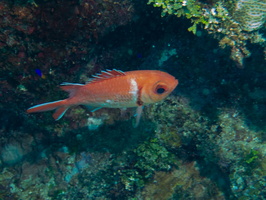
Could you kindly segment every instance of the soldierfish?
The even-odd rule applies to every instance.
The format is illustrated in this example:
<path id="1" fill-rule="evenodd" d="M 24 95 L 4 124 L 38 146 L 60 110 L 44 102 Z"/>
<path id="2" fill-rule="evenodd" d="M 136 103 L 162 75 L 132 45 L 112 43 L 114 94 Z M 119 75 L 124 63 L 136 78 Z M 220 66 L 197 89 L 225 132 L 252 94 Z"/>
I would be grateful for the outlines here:
<path id="1" fill-rule="evenodd" d="M 120 108 L 137 107 L 136 127 L 138 125 L 143 107 L 145 105 L 158 102 L 167 97 L 175 88 L 178 84 L 178 80 L 169 74 L 158 70 L 143 70 L 123 72 L 119 70 L 114 69 L 112 70 L 107 70 L 97 74 L 85 84 L 69 83 L 61 83 L 61 89 L 69 93 L 69 98 L 62 100 L 37 105 L 32 107 L 27 110 L 28 113 L 40 112 L 52 110 L 56 110 L 52 117 L 56 120 L 59 120 L 71 106 L 86 105 L 93 111 L 104 107 L 107 108 Z"/>

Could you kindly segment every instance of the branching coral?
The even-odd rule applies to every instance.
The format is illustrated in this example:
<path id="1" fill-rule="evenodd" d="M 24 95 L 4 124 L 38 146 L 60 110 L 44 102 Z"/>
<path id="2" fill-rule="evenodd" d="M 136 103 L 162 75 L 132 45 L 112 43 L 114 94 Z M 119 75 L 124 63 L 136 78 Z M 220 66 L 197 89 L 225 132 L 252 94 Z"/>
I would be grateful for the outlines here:
<path id="1" fill-rule="evenodd" d="M 193 24 L 188 30 L 196 34 L 198 24 L 203 26 L 206 30 L 216 38 L 220 40 L 220 46 L 223 48 L 227 46 L 231 46 L 231 57 L 236 63 L 238 67 L 243 67 L 243 59 L 252 55 L 246 47 L 247 42 L 256 43 L 262 46 L 265 46 L 265 39 L 259 31 L 262 29 L 266 19 L 266 2 L 257 0 L 244 0 L 224 1 L 226 0 L 215 1 L 211 3 L 202 3 L 201 1 L 193 0 L 149 0 L 148 4 L 152 4 L 156 7 L 162 7 L 162 16 L 166 16 L 166 13 L 175 15 L 178 17 L 185 17 L 190 20 Z"/>
<path id="2" fill-rule="evenodd" d="M 170 1 L 166 0 L 149 0 L 148 4 L 154 3 L 154 7 L 161 7 L 163 8 L 162 12 L 162 16 L 164 16 L 167 14 L 173 14 L 177 16 L 178 17 L 186 17 L 187 19 L 191 19 L 191 20 L 193 24 L 188 30 L 193 32 L 195 35 L 196 31 L 196 25 L 202 23 L 202 24 L 206 24 L 209 22 L 205 21 L 208 19 L 203 15 L 203 10 L 201 9 L 201 5 L 194 0 L 189 0 L 185 1 L 181 0 L 174 0 Z"/>

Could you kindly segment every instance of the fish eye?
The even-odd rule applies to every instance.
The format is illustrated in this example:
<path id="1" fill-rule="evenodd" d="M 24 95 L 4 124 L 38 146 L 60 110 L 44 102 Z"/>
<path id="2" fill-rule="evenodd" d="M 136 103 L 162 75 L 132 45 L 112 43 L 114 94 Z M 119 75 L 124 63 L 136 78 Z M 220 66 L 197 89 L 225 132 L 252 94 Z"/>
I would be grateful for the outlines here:
<path id="1" fill-rule="evenodd" d="M 161 94 L 165 92 L 165 89 L 163 88 L 157 88 L 156 92 L 158 93 L 156 94 Z"/>
<path id="2" fill-rule="evenodd" d="M 158 85 L 155 89 L 155 93 L 160 95 L 161 94 L 165 93 L 166 91 L 166 86 L 160 85 Z"/>

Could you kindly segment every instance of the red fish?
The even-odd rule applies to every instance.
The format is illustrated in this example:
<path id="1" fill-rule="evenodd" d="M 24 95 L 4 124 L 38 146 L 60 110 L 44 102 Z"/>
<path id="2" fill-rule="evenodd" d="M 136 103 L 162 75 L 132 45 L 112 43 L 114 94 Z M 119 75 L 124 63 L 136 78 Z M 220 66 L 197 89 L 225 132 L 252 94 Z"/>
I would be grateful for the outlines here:
<path id="1" fill-rule="evenodd" d="M 60 88 L 69 93 L 69 98 L 62 100 L 42 104 L 31 107 L 26 111 L 29 113 L 40 112 L 52 110 L 56 110 L 52 117 L 56 120 L 59 120 L 71 106 L 86 105 L 94 111 L 103 107 L 108 108 L 117 108 L 138 107 L 137 110 L 136 126 L 138 125 L 140 118 L 143 106 L 152 103 L 160 101 L 167 97 L 175 88 L 179 81 L 169 74 L 161 71 L 153 70 L 145 70 L 122 72 L 122 71 L 113 69 L 111 70 L 103 71 L 95 76 L 86 84 L 68 83 L 62 83 Z"/>

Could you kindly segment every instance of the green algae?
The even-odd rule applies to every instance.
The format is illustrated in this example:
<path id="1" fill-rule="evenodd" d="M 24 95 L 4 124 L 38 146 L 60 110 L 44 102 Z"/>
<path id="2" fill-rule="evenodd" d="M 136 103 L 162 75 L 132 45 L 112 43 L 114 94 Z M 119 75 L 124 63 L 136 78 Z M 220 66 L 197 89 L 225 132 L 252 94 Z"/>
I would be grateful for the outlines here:
<path id="1" fill-rule="evenodd" d="M 265 24 L 265 17 L 266 3 L 258 0 L 252 0 L 244 1 L 240 0 L 228 1 L 221 0 L 217 1 L 205 2 L 194 0 L 149 0 L 148 4 L 151 4 L 155 7 L 162 7 L 162 16 L 168 15 L 175 15 L 178 17 L 184 17 L 191 20 L 192 26 L 187 29 L 196 35 L 198 25 L 199 25 L 208 31 L 207 32 L 220 40 L 220 46 L 223 48 L 229 45 L 232 49 L 231 54 L 231 59 L 235 61 L 238 67 L 243 67 L 243 59 L 249 57 L 251 54 L 247 47 L 247 42 L 256 43 L 263 47 L 264 47 L 265 37 L 258 31 L 263 29 L 263 24 Z"/>
<path id="2" fill-rule="evenodd" d="M 247 154 L 244 159 L 246 163 L 250 164 L 256 161 L 259 157 L 258 154 L 260 153 L 257 151 L 252 149 L 251 151 L 250 149 L 250 153 Z"/>
<path id="3" fill-rule="evenodd" d="M 134 166 L 138 168 L 143 171 L 144 171 L 145 177 L 145 178 L 149 178 L 153 175 L 154 171 L 163 170 L 170 170 L 171 168 L 176 162 L 174 154 L 170 153 L 166 148 L 158 143 L 158 139 L 155 138 L 138 146 L 134 151 L 134 154 L 135 152 L 137 157 L 137 161 Z"/>
<path id="4" fill-rule="evenodd" d="M 181 153 L 184 149 L 188 150 L 187 154 L 195 155 L 193 159 L 200 157 L 199 163 L 202 168 L 201 172 L 215 181 L 223 190 L 223 192 L 231 198 L 244 196 L 245 197 L 262 196 L 263 178 L 263 157 L 265 145 L 262 140 L 262 131 L 254 131 L 245 124 L 244 117 L 237 110 L 225 108 L 220 108 L 215 120 L 208 118 L 212 115 L 206 116 L 202 115 L 194 110 L 188 105 L 188 101 L 172 97 L 163 102 L 152 106 L 149 111 L 149 117 L 159 123 L 156 135 L 165 145 L 171 147 L 176 152 L 177 158 L 183 158 L 178 156 L 178 152 Z M 228 174 L 224 173 L 222 177 L 215 178 L 210 171 L 214 170 L 222 170 L 228 170 Z M 245 188 L 245 182 L 251 183 L 256 182 L 257 184 Z M 230 187 L 226 187 L 222 182 L 222 178 Z M 173 145 L 173 140 L 176 140 L 177 145 Z M 173 118 L 173 109 L 175 114 Z M 178 107 L 174 106 L 179 103 Z"/>
<path id="5" fill-rule="evenodd" d="M 148 4 L 153 4 L 154 7 L 161 7 L 162 9 L 162 17 L 166 15 L 166 14 L 175 15 L 178 17 L 184 17 L 191 20 L 191 21 L 193 25 L 187 29 L 195 34 L 196 34 L 197 28 L 197 24 L 203 24 L 207 25 L 208 24 L 208 20 L 207 19 L 203 14 L 202 8 L 200 4 L 197 1 L 193 0 L 189 0 L 185 1 L 181 0 L 149 0 Z"/>
<path id="6" fill-rule="evenodd" d="M 54 124 L 49 112 L 40 119 L 46 120 L 46 124 L 41 121 L 36 124 L 37 120 L 28 119 L 36 128 L 34 132 L 45 132 L 43 139 L 50 145 L 57 142 L 70 147 L 72 153 L 61 158 L 53 153 L 58 149 L 53 147 L 42 159 L 40 165 L 52 165 L 46 161 L 52 157 L 58 158 L 55 165 L 45 172 L 45 177 L 28 179 L 32 182 L 31 188 L 20 193 L 16 191 L 20 198 L 29 198 L 26 193 L 33 193 L 31 198 L 58 199 L 140 199 L 161 197 L 158 199 L 221 199 L 229 192 L 223 192 L 222 187 L 217 187 L 217 182 L 225 182 L 239 199 L 250 199 L 262 196 L 265 183 L 264 177 L 266 170 L 263 149 L 263 134 L 258 131 L 252 131 L 248 121 L 237 105 L 233 108 L 229 108 L 229 101 L 225 101 L 223 108 L 217 101 L 210 107 L 206 106 L 200 110 L 192 107 L 195 102 L 189 101 L 193 98 L 181 96 L 181 97 L 170 97 L 163 102 L 145 108 L 146 119 L 145 114 L 138 129 L 131 128 L 131 122 L 119 122 L 101 127 L 100 129 L 92 132 L 86 128 L 77 128 L 72 124 L 78 124 L 82 118 L 87 119 L 87 112 L 80 108 L 71 112 L 70 118 Z M 64 175 L 69 166 L 73 167 L 76 155 L 84 150 L 92 154 L 96 153 L 89 167 L 72 178 L 69 184 L 64 183 Z M 220 168 L 225 178 L 229 177 L 228 183 L 218 174 L 219 180 L 211 179 L 215 171 L 210 171 L 211 167 Z M 256 103 L 263 94 L 263 89 L 255 95 L 246 89 L 243 93 L 253 97 L 252 104 L 257 107 Z M 41 193 L 42 189 L 34 186 L 39 185 L 45 188 L 44 180 L 51 179 L 54 177 L 58 180 L 48 185 L 49 193 Z M 13 177 L 14 182 L 20 190 L 29 184 Z M 43 143 L 36 138 L 36 150 L 42 149 Z M 180 77 L 180 83 L 190 91 L 189 85 L 184 82 L 185 77 Z M 187 71 L 195 76 L 197 69 L 193 70 L 187 65 Z M 236 96 L 242 95 L 237 91 L 242 89 L 234 80 L 234 84 L 237 89 Z M 20 169 L 16 168 L 11 175 L 16 177 Z M 206 167 L 207 174 L 200 176 L 203 167 Z M 64 185 L 64 190 L 53 188 L 60 184 Z M 8 192 L 1 194 L 3 198 L 13 195 Z M 107 155 L 108 159 L 98 159 L 103 155 Z M 251 119 L 257 118 L 256 113 L 252 113 Z M 58 134 L 58 140 L 54 140 L 52 136 Z M 57 85 L 52 81 L 48 81 L 52 86 Z M 53 91 L 50 96 L 59 95 Z M 221 70 L 221 76 L 227 76 Z M 219 107 L 217 112 L 212 108 Z M 206 91 L 206 97 L 211 92 Z M 201 160 L 205 161 L 206 165 L 202 164 Z M 110 111 L 109 115 L 117 111 Z M 205 76 L 205 81 L 210 81 Z M 43 124 L 41 130 L 39 124 Z M 147 118 L 153 122 L 149 123 Z M 81 115 L 77 119 L 76 115 Z M 245 99 L 241 99 L 245 103 Z"/>
<path id="7" fill-rule="evenodd" d="M 120 179 L 122 183 L 123 185 L 124 183 L 125 190 L 127 190 L 132 191 L 137 189 L 135 188 L 141 188 L 145 185 L 145 181 L 143 177 L 137 170 L 133 169 L 123 169 L 118 172 L 120 175 Z"/>

